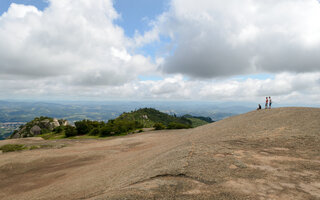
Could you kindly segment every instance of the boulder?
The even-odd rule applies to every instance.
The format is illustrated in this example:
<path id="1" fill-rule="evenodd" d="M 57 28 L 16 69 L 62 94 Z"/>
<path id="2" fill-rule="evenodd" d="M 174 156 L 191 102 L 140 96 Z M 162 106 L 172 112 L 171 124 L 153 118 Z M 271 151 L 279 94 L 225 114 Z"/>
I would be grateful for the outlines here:
<path id="1" fill-rule="evenodd" d="M 62 120 L 59 120 L 61 126 L 65 126 L 69 125 L 69 122 L 66 120 L 60 119 Z"/>
<path id="2" fill-rule="evenodd" d="M 54 118 L 53 121 L 54 122 L 50 122 L 54 125 L 54 128 L 60 126 L 60 124 L 58 120 L 59 119 Z"/>
<path id="3" fill-rule="evenodd" d="M 45 119 L 40 122 L 46 124 L 50 122 L 50 120 L 49 119 Z"/>
<path id="4" fill-rule="evenodd" d="M 41 133 L 41 128 L 37 125 L 33 126 L 30 130 L 30 133 L 33 135 L 40 135 Z"/>
<path id="5" fill-rule="evenodd" d="M 48 126 L 47 129 L 52 130 L 55 128 L 60 126 L 59 122 L 50 122 L 49 128 Z"/>

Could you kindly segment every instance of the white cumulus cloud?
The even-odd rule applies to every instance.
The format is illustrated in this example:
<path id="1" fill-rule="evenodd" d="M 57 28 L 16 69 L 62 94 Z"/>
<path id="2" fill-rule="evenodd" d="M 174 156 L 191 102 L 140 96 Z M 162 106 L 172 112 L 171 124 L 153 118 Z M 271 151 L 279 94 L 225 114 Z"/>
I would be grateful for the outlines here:
<path id="1" fill-rule="evenodd" d="M 86 0 L 50 0 L 49 7 L 43 11 L 39 11 L 36 7 L 16 4 L 11 4 L 10 8 L 0 18 L 0 61 L 1 79 L 43 79 L 47 77 L 65 77 L 58 79 L 66 84 L 76 84 L 85 86 L 102 85 L 116 85 L 125 83 L 136 78 L 139 74 L 154 70 L 154 64 L 147 58 L 133 52 L 133 43 L 131 39 L 126 37 L 122 28 L 114 24 L 114 20 L 117 19 L 118 15 L 114 8 L 111 0 L 98 0 L 94 1 Z"/>
<path id="2" fill-rule="evenodd" d="M 166 57 L 161 69 L 167 73 L 180 73 L 193 77 L 208 78 L 223 77 L 234 75 L 261 73 L 296 72 L 311 72 L 320 70 L 320 3 L 316 0 L 273 0 L 263 1 L 245 0 L 241 1 L 235 0 L 224 1 L 220 0 L 172 0 L 169 11 L 161 15 L 154 23 L 154 29 L 149 32 L 158 30 L 158 34 L 171 37 L 173 47 L 173 53 Z M 146 42 L 151 39 L 146 33 Z"/>

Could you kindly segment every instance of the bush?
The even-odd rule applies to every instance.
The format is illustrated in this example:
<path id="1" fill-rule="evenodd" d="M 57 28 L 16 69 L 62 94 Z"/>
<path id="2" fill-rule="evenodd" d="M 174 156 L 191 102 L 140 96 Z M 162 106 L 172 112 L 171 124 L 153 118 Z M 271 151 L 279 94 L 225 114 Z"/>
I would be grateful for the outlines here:
<path id="1" fill-rule="evenodd" d="M 103 137 L 104 136 L 106 136 L 111 135 L 112 131 L 113 131 L 111 126 L 109 125 L 105 125 L 107 126 L 102 127 L 99 132 L 99 135 Z"/>
<path id="2" fill-rule="evenodd" d="M 50 130 L 43 128 L 41 130 L 41 134 L 46 134 L 52 132 Z"/>
<path id="3" fill-rule="evenodd" d="M 20 151 L 25 149 L 27 148 L 23 145 L 19 144 L 7 144 L 2 146 L 1 145 L 0 150 L 2 150 L 3 152 L 7 152 Z"/>
<path id="4" fill-rule="evenodd" d="M 153 127 L 156 129 L 154 130 L 162 130 L 166 128 L 162 123 L 155 123 Z"/>
<path id="5" fill-rule="evenodd" d="M 58 133 L 62 133 L 64 129 L 62 126 L 57 126 L 59 127 L 55 127 L 53 131 L 53 132 Z"/>
<path id="6" fill-rule="evenodd" d="M 89 133 L 91 129 L 90 122 L 92 121 L 86 120 L 81 120 L 83 121 L 79 121 L 75 122 L 75 124 L 77 131 L 79 135 L 84 135 Z"/>
<path id="7" fill-rule="evenodd" d="M 175 122 L 171 122 L 170 124 L 169 122 L 168 129 L 187 129 L 192 127 L 189 125 Z"/>
<path id="8" fill-rule="evenodd" d="M 65 135 L 66 137 L 70 137 L 78 135 L 77 130 L 75 127 L 68 125 L 65 127 Z"/>
<path id="9" fill-rule="evenodd" d="M 90 135 L 96 136 L 100 134 L 100 129 L 98 128 L 94 128 L 89 132 L 89 136 Z"/>

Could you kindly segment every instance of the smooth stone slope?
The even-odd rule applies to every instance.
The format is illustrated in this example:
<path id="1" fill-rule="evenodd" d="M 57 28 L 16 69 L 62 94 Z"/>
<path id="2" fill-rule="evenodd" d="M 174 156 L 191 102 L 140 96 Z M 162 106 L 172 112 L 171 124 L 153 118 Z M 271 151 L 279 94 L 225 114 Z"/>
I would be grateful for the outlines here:
<path id="1" fill-rule="evenodd" d="M 53 142 L 67 144 L 67 147 L 59 149 L 46 149 L 0 154 L 0 199 L 273 199 L 277 200 L 298 199 L 320 199 L 320 108 L 278 108 L 277 109 L 254 111 L 193 129 L 184 130 L 155 131 L 104 140 L 58 140 Z M 19 139 L 15 142 L 23 143 L 24 139 Z"/>

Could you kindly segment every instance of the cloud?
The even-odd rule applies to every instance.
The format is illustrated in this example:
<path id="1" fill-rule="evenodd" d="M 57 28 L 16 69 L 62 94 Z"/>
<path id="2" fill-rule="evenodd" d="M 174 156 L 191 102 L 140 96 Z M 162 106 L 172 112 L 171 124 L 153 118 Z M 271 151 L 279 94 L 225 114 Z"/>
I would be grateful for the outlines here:
<path id="1" fill-rule="evenodd" d="M 32 6 L 21 5 L 12 3 L 7 12 L 0 16 L 0 61 L 1 79 L 44 79 L 50 77 L 57 77 L 66 84 L 76 84 L 84 86 L 105 85 L 118 85 L 136 79 L 138 75 L 149 71 L 153 71 L 155 67 L 149 59 L 133 52 L 134 46 L 132 39 L 126 37 L 122 28 L 112 23 L 119 16 L 113 7 L 111 0 L 99 0 L 95 1 L 85 0 L 74 1 L 70 0 L 50 0 L 49 7 L 42 11 Z"/>
<path id="2" fill-rule="evenodd" d="M 231 101 L 238 103 L 243 102 L 250 102 L 263 103 L 265 96 L 272 96 L 275 105 L 283 104 L 289 104 L 320 105 L 320 72 L 316 73 L 305 73 L 301 74 L 289 73 L 282 73 L 277 75 L 273 78 L 269 78 L 264 80 L 251 78 L 244 79 L 221 79 L 209 81 L 205 80 L 187 80 L 181 75 L 176 75 L 165 78 L 163 80 L 131 81 L 121 85 L 115 86 L 97 86 L 93 89 L 90 87 L 84 87 L 80 85 L 67 85 L 54 78 L 49 78 L 45 80 L 38 79 L 34 80 L 0 80 L 0 98 L 8 98 L 12 97 L 36 99 L 45 97 L 51 99 L 85 99 L 106 100 L 110 99 L 153 100 L 190 100 Z"/>
<path id="3" fill-rule="evenodd" d="M 234 0 L 227 1 L 217 0 L 208 1 L 204 0 L 195 1 L 191 0 L 172 0 L 169 11 L 161 15 L 154 23 L 154 28 L 150 34 L 158 29 L 158 34 L 170 36 L 174 47 L 173 53 L 165 58 L 165 63 L 159 68 L 165 73 L 179 73 L 194 77 L 206 78 L 225 77 L 235 75 L 261 73 L 298 72 L 305 72 L 320 71 L 320 54 L 320 3 L 316 0 L 282 0 L 260 1 L 246 0 L 242 1 Z M 146 33 L 146 41 L 151 40 Z"/>
<path id="4" fill-rule="evenodd" d="M 265 96 L 272 96 L 275 103 L 302 103 L 320 105 L 320 22 L 320 6 L 316 0 L 280 0 L 260 1 L 246 0 L 242 1 L 202 0 L 171 0 L 170 9 L 153 21 L 151 30 L 142 34 L 138 32 L 131 38 L 125 36 L 123 29 L 113 23 L 119 16 L 113 7 L 112 0 L 62 0 L 50 0 L 49 6 L 43 12 L 32 6 L 12 4 L 6 13 L 0 16 L 0 98 L 61 99 L 94 99 L 179 100 L 183 99 L 196 100 L 260 102 Z M 135 53 L 155 41 L 164 55 L 151 58 Z M 273 77 L 262 80 L 254 78 L 237 79 L 232 75 L 251 74 L 255 73 L 271 73 Z M 155 75 L 164 79 L 139 81 L 138 76 L 151 76 Z M 155 55 L 162 55 L 158 51 Z"/>

